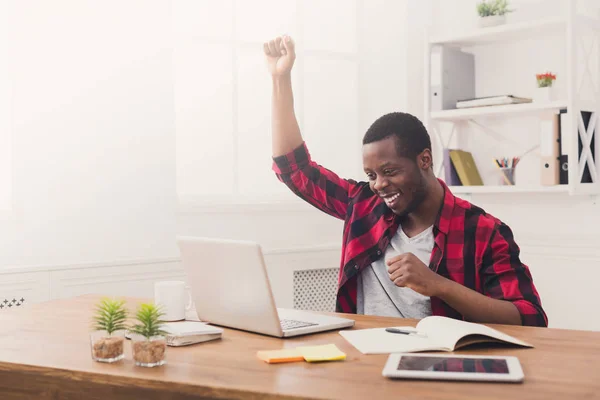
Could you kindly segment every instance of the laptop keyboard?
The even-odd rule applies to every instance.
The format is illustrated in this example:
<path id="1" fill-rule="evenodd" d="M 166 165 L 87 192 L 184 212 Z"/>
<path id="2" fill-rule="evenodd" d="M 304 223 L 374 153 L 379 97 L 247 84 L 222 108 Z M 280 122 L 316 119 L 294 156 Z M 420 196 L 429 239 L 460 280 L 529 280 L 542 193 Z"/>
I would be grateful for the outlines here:
<path id="1" fill-rule="evenodd" d="M 309 326 L 313 326 L 318 325 L 317 323 L 313 323 L 301 321 L 285 319 L 281 319 L 280 322 L 281 322 L 281 326 L 283 330 L 287 330 L 296 329 Z"/>

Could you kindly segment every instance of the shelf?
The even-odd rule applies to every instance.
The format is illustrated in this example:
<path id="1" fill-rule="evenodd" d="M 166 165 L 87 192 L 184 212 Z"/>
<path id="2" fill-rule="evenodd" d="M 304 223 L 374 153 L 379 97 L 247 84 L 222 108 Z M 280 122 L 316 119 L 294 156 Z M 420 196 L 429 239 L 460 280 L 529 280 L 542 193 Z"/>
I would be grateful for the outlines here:
<path id="1" fill-rule="evenodd" d="M 451 121 L 465 120 L 477 117 L 481 117 L 508 114 L 537 114 L 547 112 L 554 112 L 567 107 L 567 101 L 555 101 L 548 103 L 529 103 L 491 106 L 467 108 L 463 109 L 455 109 L 431 112 L 429 117 L 434 120 Z"/>
<path id="2" fill-rule="evenodd" d="M 460 46 L 470 46 L 488 43 L 508 41 L 519 39 L 525 39 L 537 36 L 542 37 L 554 31 L 558 31 L 561 29 L 566 29 L 566 18 L 555 17 L 534 21 L 529 21 L 514 23 L 509 23 L 502 25 L 476 29 L 467 32 L 436 36 L 430 39 L 430 44 L 440 44 Z"/>
<path id="3" fill-rule="evenodd" d="M 489 185 L 487 186 L 451 186 L 449 187 L 453 194 L 483 194 L 506 193 L 560 193 L 569 191 L 569 185 L 539 186 L 493 186 Z"/>

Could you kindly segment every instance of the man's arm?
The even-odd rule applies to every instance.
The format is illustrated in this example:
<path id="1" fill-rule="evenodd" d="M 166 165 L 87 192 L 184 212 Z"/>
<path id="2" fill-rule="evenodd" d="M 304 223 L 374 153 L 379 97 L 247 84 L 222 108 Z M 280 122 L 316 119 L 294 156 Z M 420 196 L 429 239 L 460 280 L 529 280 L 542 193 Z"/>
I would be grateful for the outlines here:
<path id="1" fill-rule="evenodd" d="M 312 160 L 302 137 L 294 111 L 294 103 L 291 80 L 291 71 L 295 58 L 294 44 L 291 38 L 284 36 L 264 44 L 264 50 L 272 80 L 272 138 L 273 168 L 278 179 L 285 184 L 299 197 L 320 210 L 339 219 L 345 219 L 349 204 L 350 198 L 359 192 L 362 186 L 353 181 L 341 178 L 333 172 L 319 165 Z"/>
<path id="2" fill-rule="evenodd" d="M 520 250 L 514 239 L 511 229 L 505 223 L 499 223 L 493 233 L 489 244 L 484 254 L 480 271 L 483 293 L 492 298 L 511 302 L 519 312 L 522 324 L 532 326 L 548 326 L 548 318 L 542 307 L 540 296 L 533 282 L 532 276 L 527 266 L 520 261 Z"/>
<path id="3" fill-rule="evenodd" d="M 492 323 L 521 325 L 521 319 L 518 309 L 510 302 L 491 298 L 435 273 L 424 264 L 412 253 L 405 253 L 387 260 L 388 270 L 391 279 L 398 287 L 408 287 L 425 296 L 438 297 L 464 316 L 467 320 L 480 323 Z"/>
<path id="4" fill-rule="evenodd" d="M 528 268 L 519 260 L 519 249 L 514 241 L 511 230 L 502 222 L 493 232 L 488 246 L 484 254 L 480 274 L 483 290 L 482 294 L 435 273 L 411 253 L 406 253 L 390 259 L 387 262 L 390 278 L 398 287 L 408 287 L 423 295 L 438 297 L 461 314 L 468 320 L 473 322 L 539 326 L 547 326 L 548 321 Z"/>
<path id="5" fill-rule="evenodd" d="M 291 71 L 296 57 L 295 52 L 294 44 L 292 40 L 288 35 L 283 37 L 279 37 L 263 45 L 269 69 L 272 79 L 272 149 L 273 157 L 281 156 L 289 153 L 300 146 L 303 142 L 295 114 L 291 77 Z"/>
<path id="6" fill-rule="evenodd" d="M 443 280 L 439 287 L 437 296 L 464 316 L 466 320 L 483 323 L 490 323 L 516 325 L 521 325 L 522 323 L 520 314 L 516 306 L 510 301 L 495 299 L 491 298 L 448 279 L 440 276 Z"/>

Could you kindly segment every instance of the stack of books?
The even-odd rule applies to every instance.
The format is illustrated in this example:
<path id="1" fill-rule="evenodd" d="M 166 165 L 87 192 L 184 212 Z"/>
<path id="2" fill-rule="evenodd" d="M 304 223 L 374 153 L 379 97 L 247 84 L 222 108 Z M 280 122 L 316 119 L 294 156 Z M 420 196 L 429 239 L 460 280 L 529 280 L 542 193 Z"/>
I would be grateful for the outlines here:
<path id="1" fill-rule="evenodd" d="M 513 104 L 532 103 L 532 98 L 517 97 L 512 95 L 500 95 L 498 96 L 491 96 L 460 100 L 456 102 L 456 106 L 458 109 L 489 106 Z"/>
<path id="2" fill-rule="evenodd" d="M 176 347 L 189 345 L 214 340 L 222 338 L 223 329 L 208 325 L 198 321 L 179 321 L 177 322 L 168 322 L 163 325 L 163 329 L 167 332 L 166 339 L 167 345 Z M 131 337 L 129 330 L 125 335 L 129 340 Z"/>

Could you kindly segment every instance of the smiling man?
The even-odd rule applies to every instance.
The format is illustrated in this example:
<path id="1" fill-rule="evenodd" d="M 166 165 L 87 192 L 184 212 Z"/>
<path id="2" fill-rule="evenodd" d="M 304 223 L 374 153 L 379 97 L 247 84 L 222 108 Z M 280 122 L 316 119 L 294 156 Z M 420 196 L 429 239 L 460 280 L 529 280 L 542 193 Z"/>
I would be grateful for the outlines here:
<path id="1" fill-rule="evenodd" d="M 285 35 L 263 45 L 272 82 L 272 134 L 273 168 L 278 178 L 297 195 L 320 210 L 344 221 L 343 244 L 336 307 L 337 312 L 416 318 L 438 315 L 476 322 L 547 326 L 547 319 L 528 267 L 519 259 L 519 249 L 508 226 L 482 209 L 454 196 L 446 185 L 434 176 L 430 138 L 423 124 L 414 116 L 399 112 L 384 115 L 373 123 L 363 138 L 363 164 L 367 182 L 344 179 L 313 161 L 303 139 L 295 116 L 291 72 L 295 59 L 294 42 Z"/>

